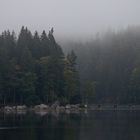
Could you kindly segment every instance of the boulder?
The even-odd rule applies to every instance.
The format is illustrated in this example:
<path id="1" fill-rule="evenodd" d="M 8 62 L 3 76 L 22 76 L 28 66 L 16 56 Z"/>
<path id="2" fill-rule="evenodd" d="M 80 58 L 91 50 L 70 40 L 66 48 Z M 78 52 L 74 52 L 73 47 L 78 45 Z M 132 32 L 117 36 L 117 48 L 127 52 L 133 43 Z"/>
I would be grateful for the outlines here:
<path id="1" fill-rule="evenodd" d="M 65 107 L 66 109 L 70 109 L 71 107 L 70 103 L 69 105 L 68 103 Z"/>
<path id="2" fill-rule="evenodd" d="M 84 108 L 87 108 L 87 104 L 86 105 L 85 103 Z"/>
<path id="3" fill-rule="evenodd" d="M 74 109 L 78 109 L 80 105 L 78 104 L 74 105 L 71 105 L 71 108 Z"/>
<path id="4" fill-rule="evenodd" d="M 65 107 L 63 106 L 57 106 L 56 109 L 56 111 L 64 112 L 65 111 Z"/>
<path id="5" fill-rule="evenodd" d="M 12 109 L 15 110 L 16 110 L 16 106 L 12 106 Z"/>
<path id="6" fill-rule="evenodd" d="M 43 110 L 47 110 L 49 107 L 48 106 L 44 104 L 39 104 L 41 105 L 37 105 L 33 108 L 38 111 Z"/>
<path id="7" fill-rule="evenodd" d="M 5 106 L 4 109 L 4 111 L 9 112 L 13 112 L 13 108 L 9 106 Z"/>
<path id="8" fill-rule="evenodd" d="M 55 109 L 60 106 L 60 105 L 59 101 L 57 101 L 55 102 L 51 105 L 52 110 L 53 109 Z"/>
<path id="9" fill-rule="evenodd" d="M 16 109 L 19 110 L 26 110 L 28 108 L 24 105 L 20 106 L 17 106 Z"/>

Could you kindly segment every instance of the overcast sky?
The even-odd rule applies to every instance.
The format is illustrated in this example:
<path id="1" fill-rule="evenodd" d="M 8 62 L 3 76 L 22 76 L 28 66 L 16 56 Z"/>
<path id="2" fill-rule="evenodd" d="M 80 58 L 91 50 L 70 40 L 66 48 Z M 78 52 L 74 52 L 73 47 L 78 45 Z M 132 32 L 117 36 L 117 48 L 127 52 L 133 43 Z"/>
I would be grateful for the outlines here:
<path id="1" fill-rule="evenodd" d="M 65 36 L 69 37 L 74 36 L 72 37 L 79 36 L 91 36 L 96 32 L 100 32 L 104 30 L 113 29 L 124 28 L 130 25 L 140 25 L 140 0 L 0 0 L 0 31 L 7 29 L 19 31 L 22 25 L 29 26 L 27 27 L 33 31 L 36 30 L 40 31 L 44 29 L 48 31 L 53 26 L 55 31 L 56 36 Z"/>

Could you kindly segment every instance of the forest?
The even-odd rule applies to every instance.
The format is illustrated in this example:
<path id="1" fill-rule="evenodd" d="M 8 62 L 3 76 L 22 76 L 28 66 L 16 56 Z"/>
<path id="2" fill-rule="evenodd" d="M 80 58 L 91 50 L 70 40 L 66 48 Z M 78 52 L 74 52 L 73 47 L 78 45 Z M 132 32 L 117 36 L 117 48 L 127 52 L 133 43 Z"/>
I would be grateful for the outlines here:
<path id="1" fill-rule="evenodd" d="M 97 35 L 94 39 L 85 41 L 86 43 L 82 42 L 66 41 L 60 46 L 55 39 L 53 33 L 53 27 L 48 34 L 44 31 L 40 34 L 36 31 L 33 35 L 29 29 L 23 26 L 18 36 L 16 36 L 15 32 L 5 31 L 0 35 L 0 105 L 21 105 L 25 104 L 30 106 L 42 103 L 47 104 L 51 104 L 58 100 L 62 104 L 76 104 L 80 103 L 101 104 L 140 104 L 140 27 L 130 27 L 125 30 L 123 30 L 116 32 L 110 31 L 100 36 Z"/>
<path id="2" fill-rule="evenodd" d="M 50 104 L 56 101 L 58 101 L 62 104 L 70 103 L 73 104 L 81 102 L 79 74 L 76 68 L 76 56 L 73 50 L 65 56 L 60 46 L 57 44 L 53 35 L 53 28 L 49 31 L 48 35 L 44 30 L 40 36 L 37 31 L 33 35 L 28 28 L 23 26 L 17 38 L 15 32 L 5 31 L 0 35 L 0 105 L 21 105 L 25 104 L 29 106 L 38 104 L 42 103 L 46 104 Z"/>
<path id="3" fill-rule="evenodd" d="M 129 26 L 128 28 L 121 30 L 116 31 L 110 30 L 103 33 L 99 33 L 92 39 L 88 39 L 84 41 L 75 41 L 63 42 L 63 48 L 66 53 L 72 49 L 73 49 L 77 56 L 77 60 L 80 78 L 81 84 L 81 93 L 84 99 L 88 99 L 88 102 L 94 104 L 94 103 L 107 104 L 140 104 L 140 26 Z"/>

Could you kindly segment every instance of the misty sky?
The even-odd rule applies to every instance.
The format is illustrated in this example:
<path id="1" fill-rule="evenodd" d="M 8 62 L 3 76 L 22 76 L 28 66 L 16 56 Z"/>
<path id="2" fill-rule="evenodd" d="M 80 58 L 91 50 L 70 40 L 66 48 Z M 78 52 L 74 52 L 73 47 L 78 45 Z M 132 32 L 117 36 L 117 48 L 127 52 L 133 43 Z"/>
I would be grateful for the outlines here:
<path id="1" fill-rule="evenodd" d="M 124 28 L 130 25 L 140 25 L 140 0 L 0 0 L 0 31 L 7 29 L 19 31 L 22 25 L 29 26 L 27 27 L 33 31 L 36 30 L 40 31 L 44 29 L 48 31 L 52 27 L 54 27 L 56 36 L 60 36 L 74 37 L 77 36 L 90 36 L 99 31 L 107 30 L 111 28 L 116 29 Z"/>

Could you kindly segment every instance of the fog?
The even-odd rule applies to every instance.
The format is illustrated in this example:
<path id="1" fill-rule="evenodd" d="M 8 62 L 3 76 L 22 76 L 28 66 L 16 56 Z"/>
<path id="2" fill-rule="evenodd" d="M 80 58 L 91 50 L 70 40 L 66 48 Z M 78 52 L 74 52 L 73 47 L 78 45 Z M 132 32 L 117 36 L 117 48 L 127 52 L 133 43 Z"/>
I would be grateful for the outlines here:
<path id="1" fill-rule="evenodd" d="M 103 32 L 111 29 L 116 30 L 125 28 L 131 25 L 139 25 L 140 23 L 139 13 L 140 13 L 140 0 L 0 0 L 0 30 L 1 32 L 6 29 L 14 30 L 18 32 L 22 25 L 27 26 L 31 31 L 37 30 L 41 32 L 44 29 L 48 31 L 51 27 L 54 27 L 56 37 L 80 38 L 92 37 L 95 33 L 99 32 Z"/>

